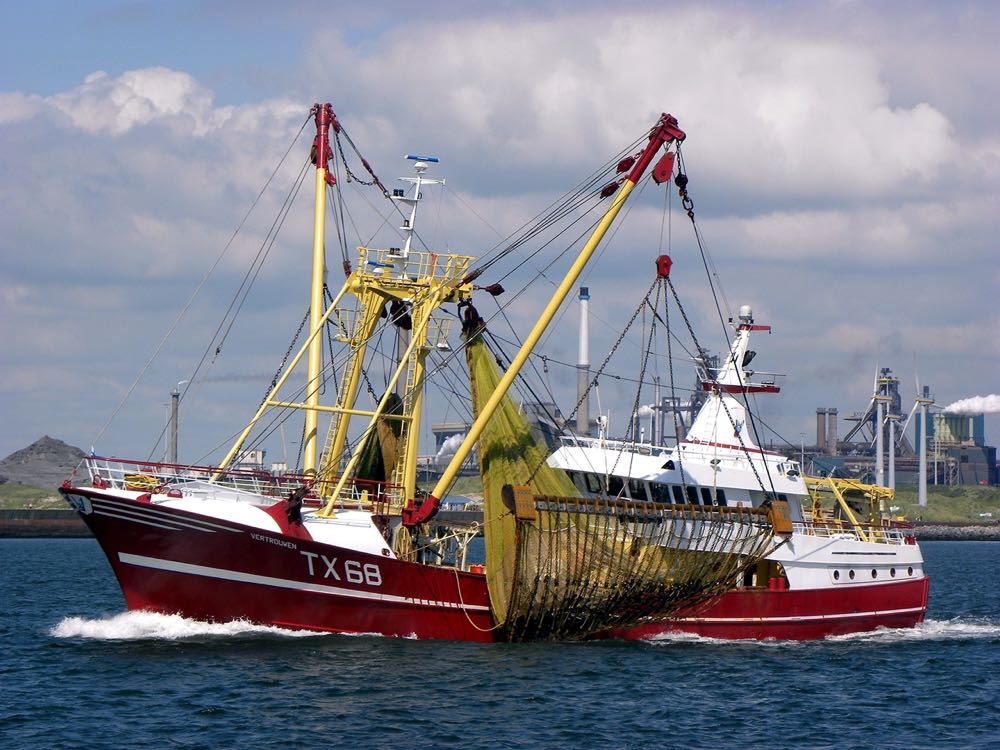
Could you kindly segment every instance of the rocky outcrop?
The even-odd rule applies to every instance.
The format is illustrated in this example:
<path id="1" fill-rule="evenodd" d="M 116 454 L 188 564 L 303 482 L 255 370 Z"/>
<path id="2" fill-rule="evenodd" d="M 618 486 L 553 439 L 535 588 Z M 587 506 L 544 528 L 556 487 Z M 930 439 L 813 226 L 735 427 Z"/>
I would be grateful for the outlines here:
<path id="1" fill-rule="evenodd" d="M 44 436 L 30 446 L 14 452 L 0 462 L 0 475 L 9 482 L 53 489 L 62 483 L 85 455 L 83 451 L 60 440 Z"/>

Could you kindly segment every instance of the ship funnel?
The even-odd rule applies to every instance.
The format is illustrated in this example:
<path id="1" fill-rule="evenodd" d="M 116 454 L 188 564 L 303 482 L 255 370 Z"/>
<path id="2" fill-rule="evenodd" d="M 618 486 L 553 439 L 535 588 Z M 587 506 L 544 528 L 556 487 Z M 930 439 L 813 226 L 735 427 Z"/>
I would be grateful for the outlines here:
<path id="1" fill-rule="evenodd" d="M 577 400 L 579 404 L 576 419 L 576 432 L 581 435 L 590 435 L 589 398 L 588 388 L 590 380 L 589 373 L 589 287 L 580 287 L 579 293 L 580 315 L 578 361 L 578 387 Z"/>

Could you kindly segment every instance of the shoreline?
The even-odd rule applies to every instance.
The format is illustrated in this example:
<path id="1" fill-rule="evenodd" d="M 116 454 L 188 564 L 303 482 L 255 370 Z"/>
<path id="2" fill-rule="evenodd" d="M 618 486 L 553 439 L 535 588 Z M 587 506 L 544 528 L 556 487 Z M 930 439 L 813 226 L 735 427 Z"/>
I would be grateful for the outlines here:
<path id="1" fill-rule="evenodd" d="M 89 530 L 74 510 L 68 509 L 0 509 L 0 538 L 72 538 L 91 537 Z M 969 522 L 940 522 L 920 521 L 913 524 L 918 541 L 1000 541 L 1000 522 L 977 523 Z M 461 516 L 472 515 L 470 511 L 462 511 Z M 476 520 L 470 517 L 461 520 L 470 521 Z"/>
<path id="2" fill-rule="evenodd" d="M 934 522 L 924 521 L 913 523 L 916 536 L 919 541 L 1000 541 L 1000 523 L 996 522 L 981 523 L 967 522 Z"/>
<path id="3" fill-rule="evenodd" d="M 0 509 L 0 538 L 75 538 L 92 537 L 91 533 L 76 511 L 68 509 Z"/>

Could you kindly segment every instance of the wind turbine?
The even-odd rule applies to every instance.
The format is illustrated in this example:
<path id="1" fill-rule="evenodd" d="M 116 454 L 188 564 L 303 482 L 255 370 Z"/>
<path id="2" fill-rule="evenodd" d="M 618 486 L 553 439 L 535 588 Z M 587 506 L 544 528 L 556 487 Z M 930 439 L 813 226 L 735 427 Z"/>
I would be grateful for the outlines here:
<path id="1" fill-rule="evenodd" d="M 885 417 L 888 428 L 888 481 L 887 485 L 890 489 L 895 490 L 895 466 L 896 444 L 896 422 L 900 419 L 898 415 L 891 413 L 887 413 Z"/>
<path id="2" fill-rule="evenodd" d="M 881 486 L 886 486 L 884 459 L 884 440 L 885 420 L 884 413 L 886 398 L 880 386 L 878 366 L 876 364 L 876 373 L 872 399 L 875 403 L 876 411 L 875 427 L 876 461 L 876 485 Z"/>
<path id="3" fill-rule="evenodd" d="M 925 508 L 927 504 L 927 418 L 928 407 L 935 403 L 934 398 L 929 393 L 929 389 L 926 385 L 921 389 L 915 366 L 914 370 L 916 391 L 915 402 L 903 426 L 901 434 L 905 432 L 915 412 L 919 408 L 920 412 L 918 453 L 919 457 L 918 480 L 918 505 Z"/>
<path id="4" fill-rule="evenodd" d="M 927 419 L 928 407 L 934 403 L 934 399 L 929 395 L 929 388 L 925 386 L 923 390 L 917 398 L 921 408 L 920 428 L 921 434 L 919 452 L 918 502 L 919 507 L 927 507 L 927 484 L 926 480 L 927 458 Z"/>

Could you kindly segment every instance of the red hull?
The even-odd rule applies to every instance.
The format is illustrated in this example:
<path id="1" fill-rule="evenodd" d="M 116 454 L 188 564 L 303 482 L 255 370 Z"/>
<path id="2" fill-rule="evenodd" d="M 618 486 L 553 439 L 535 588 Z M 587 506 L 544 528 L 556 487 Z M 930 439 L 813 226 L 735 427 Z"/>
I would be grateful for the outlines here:
<path id="1" fill-rule="evenodd" d="M 73 488 L 63 492 L 77 509 L 101 545 L 117 577 L 129 609 L 140 609 L 218 622 L 240 619 L 289 628 L 352 633 L 375 633 L 390 636 L 477 641 L 495 640 L 485 576 L 397 560 L 319 543 L 293 533 L 275 533 L 144 502 L 105 496 L 98 490 Z"/>
<path id="2" fill-rule="evenodd" d="M 275 514 L 285 533 L 271 532 L 144 502 L 105 495 L 98 489 L 76 488 L 64 491 L 100 543 L 116 575 L 129 609 L 153 611 L 218 622 L 240 619 L 295 629 L 488 642 L 495 640 L 485 576 L 402 561 L 314 542 Z M 684 632 L 720 639 L 812 639 L 885 627 L 913 627 L 924 618 L 930 581 L 926 576 L 915 580 L 811 590 L 732 590 L 705 605 L 670 619 L 603 633 L 607 637 L 642 639 L 666 633 Z"/>
<path id="3" fill-rule="evenodd" d="M 730 591 L 704 606 L 680 614 L 674 618 L 611 633 L 611 637 L 640 639 L 668 633 L 690 633 L 718 639 L 758 639 L 809 640 L 850 633 L 869 631 L 879 627 L 894 628 L 913 627 L 925 618 L 930 577 L 925 576 L 918 579 L 873 585 L 804 590 L 765 590 L 747 589 Z"/>

